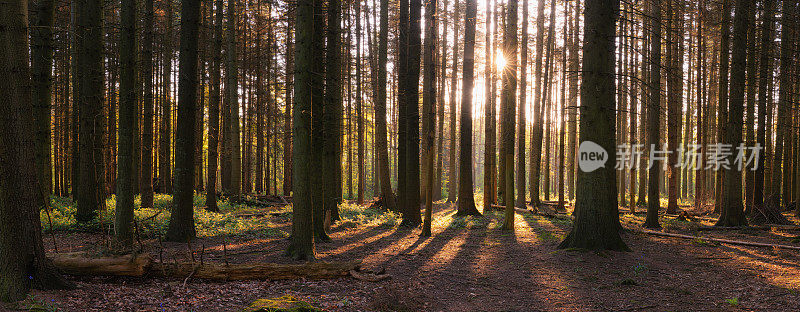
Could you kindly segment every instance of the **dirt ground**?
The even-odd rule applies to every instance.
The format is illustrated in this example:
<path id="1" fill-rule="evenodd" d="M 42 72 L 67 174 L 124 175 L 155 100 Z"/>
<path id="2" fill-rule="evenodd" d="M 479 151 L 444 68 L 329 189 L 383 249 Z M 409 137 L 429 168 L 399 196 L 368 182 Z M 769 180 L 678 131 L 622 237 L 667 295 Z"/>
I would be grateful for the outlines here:
<path id="1" fill-rule="evenodd" d="M 718 244 L 704 240 L 675 239 L 627 232 L 622 237 L 633 252 L 594 252 L 575 250 L 557 250 L 556 246 L 569 230 L 569 220 L 547 218 L 527 213 L 517 213 L 515 234 L 501 233 L 502 216 L 501 212 L 489 212 L 482 218 L 454 218 L 451 204 L 438 204 L 435 211 L 432 237 L 419 237 L 420 230 L 387 225 L 364 226 L 347 222 L 334 225 L 331 230 L 332 242 L 316 244 L 318 259 L 326 261 L 363 259 L 363 267 L 369 269 L 385 268 L 391 279 L 376 283 L 347 278 L 321 280 L 206 282 L 201 280 L 113 277 L 69 277 L 78 285 L 78 289 L 63 291 L 34 291 L 31 297 L 64 311 L 238 311 L 257 299 L 293 295 L 327 311 L 800 311 L 800 251 Z M 292 262 L 282 255 L 289 244 L 286 238 L 260 239 L 214 237 L 196 240 L 192 245 L 196 257 L 202 247 L 205 261 L 222 262 L 224 240 L 230 262 Z M 708 231 L 696 232 L 684 222 L 665 220 L 665 231 L 741 240 L 800 246 L 800 230 L 759 230 Z M 92 249 L 102 238 L 101 234 L 55 233 L 60 252 Z M 170 260 L 186 261 L 190 258 L 187 244 L 165 244 L 161 257 Z M 637 227 L 643 221 L 641 216 L 622 215 L 625 227 Z M 144 241 L 145 250 L 159 255 L 159 243 L 154 240 Z M 46 235 L 45 245 L 52 253 L 53 237 Z M 288 231 L 289 220 L 272 220 Z"/>

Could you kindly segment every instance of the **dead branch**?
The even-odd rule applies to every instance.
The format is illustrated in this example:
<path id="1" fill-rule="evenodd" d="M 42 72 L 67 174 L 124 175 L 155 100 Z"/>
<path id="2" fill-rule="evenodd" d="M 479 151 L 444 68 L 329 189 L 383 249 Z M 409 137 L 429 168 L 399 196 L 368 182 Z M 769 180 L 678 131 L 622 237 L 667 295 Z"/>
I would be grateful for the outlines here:
<path id="1" fill-rule="evenodd" d="M 639 233 L 653 235 L 658 236 L 678 238 L 687 239 L 697 239 L 727 244 L 736 245 L 750 246 L 755 247 L 764 247 L 784 249 L 795 250 L 800 250 L 800 247 L 796 246 L 763 243 L 742 241 L 704 237 L 672 233 L 668 233 L 648 230 L 638 229 L 628 229 L 634 232 Z"/>

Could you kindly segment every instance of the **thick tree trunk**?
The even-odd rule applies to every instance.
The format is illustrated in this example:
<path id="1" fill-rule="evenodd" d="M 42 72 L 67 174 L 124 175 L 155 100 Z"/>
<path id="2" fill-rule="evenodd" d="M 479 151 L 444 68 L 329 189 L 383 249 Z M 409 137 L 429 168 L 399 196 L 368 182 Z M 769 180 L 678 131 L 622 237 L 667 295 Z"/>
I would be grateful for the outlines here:
<path id="1" fill-rule="evenodd" d="M 49 289 L 69 286 L 49 260 L 45 258 L 39 213 L 47 204 L 44 200 L 36 166 L 35 124 L 33 118 L 31 73 L 29 68 L 28 9 L 26 1 L 11 1 L 5 3 L 0 13 L 0 41 L 4 43 L 0 49 L 0 74 L 14 79 L 3 79 L 0 83 L 0 92 L 3 96 L 3 102 L 0 107 L 0 179 L 0 225 L 4 229 L 0 233 L 0 301 L 6 302 L 24 299 L 30 288 Z"/>
<path id="2" fill-rule="evenodd" d="M 323 80 L 318 74 L 322 69 L 323 58 L 319 53 L 324 45 L 324 32 L 321 21 L 324 17 L 322 6 L 322 1 L 316 0 L 297 2 L 295 30 L 296 35 L 295 66 L 295 102 L 292 108 L 293 124 L 293 172 L 292 238 L 286 254 L 296 259 L 315 260 L 314 241 L 313 210 L 311 177 L 312 173 L 312 155 L 313 151 L 311 139 L 312 114 L 307 113 L 312 110 L 312 100 L 319 97 L 319 87 L 323 85 Z"/>
<path id="3" fill-rule="evenodd" d="M 317 188 L 321 187 L 322 198 L 317 202 L 322 205 L 315 205 L 314 217 L 315 235 L 319 241 L 329 241 L 330 239 L 325 232 L 323 221 L 326 212 L 332 212 L 337 211 L 337 193 L 336 188 L 342 187 L 336 183 L 336 175 L 341 169 L 341 158 L 337 151 L 340 147 L 340 141 L 339 121 L 342 111 L 341 80 L 341 29 L 340 25 L 341 3 L 337 0 L 329 2 L 328 9 L 328 19 L 326 56 L 325 65 L 327 66 L 325 80 L 325 98 L 322 106 L 318 107 L 312 104 L 313 118 L 312 123 L 320 126 L 323 132 L 315 133 L 312 127 L 312 140 L 315 146 L 323 146 L 323 152 L 318 162 L 322 167 L 323 176 L 316 175 L 321 183 Z M 313 141 L 320 138 L 321 142 Z"/>
<path id="4" fill-rule="evenodd" d="M 722 9 L 722 17 L 720 34 L 719 67 L 719 86 L 717 124 L 718 128 L 717 135 L 717 143 L 724 143 L 727 129 L 729 98 L 729 84 L 730 44 L 730 17 L 731 13 L 730 0 L 723 0 Z M 727 172 L 723 170 L 716 171 L 715 204 L 714 211 L 719 213 L 722 203 L 722 195 L 724 191 L 724 176 Z"/>
<path id="5" fill-rule="evenodd" d="M 200 0 L 184 0 L 181 5 L 181 17 L 182 21 L 180 47 L 178 88 L 178 109 L 175 148 L 175 184 L 172 210 L 166 235 L 167 241 L 185 242 L 195 238 L 195 230 L 193 214 L 193 196 L 195 139 L 195 112 L 197 103 L 198 55 L 198 42 L 200 11 Z"/>
<path id="6" fill-rule="evenodd" d="M 79 122 L 78 152 L 80 156 L 79 169 L 79 180 L 76 184 L 78 191 L 76 218 L 77 222 L 90 222 L 104 205 L 104 195 L 103 178 L 104 174 L 103 155 L 103 132 L 105 128 L 102 108 L 104 95 L 102 47 L 98 42 L 102 42 L 102 3 L 98 0 L 78 0 L 76 22 L 78 26 L 76 32 L 79 41 L 77 57 L 77 73 L 76 77 L 78 93 L 77 101 Z"/>
<path id="7" fill-rule="evenodd" d="M 474 62 L 475 40 L 476 21 L 477 7 L 476 0 L 467 0 L 466 4 L 465 13 L 464 56 L 462 73 L 463 77 L 460 120 L 461 124 L 460 133 L 459 160 L 459 177 L 458 192 L 457 215 L 480 215 L 475 205 L 473 189 L 472 150 L 472 109 L 474 77 Z"/>
<path id="8" fill-rule="evenodd" d="M 582 142 L 594 142 L 607 152 L 609 161 L 616 159 L 615 136 L 614 57 L 614 48 L 615 20 L 619 13 L 619 0 L 587 0 L 585 10 L 585 32 L 583 48 L 583 68 L 581 89 L 580 132 Z M 621 228 L 619 221 L 616 191 L 616 168 L 607 165 L 592 172 L 579 171 L 578 175 L 574 227 L 558 248 L 575 248 L 621 250 L 629 250 L 618 234 Z"/>
<path id="9" fill-rule="evenodd" d="M 134 122 L 134 117 L 136 106 L 135 78 L 136 72 L 134 48 L 136 39 L 135 27 L 136 15 L 136 9 L 134 0 L 126 0 L 121 2 L 120 13 L 121 18 L 120 51 L 120 90 L 119 129 L 119 141 L 117 165 L 118 172 L 117 176 L 116 205 L 115 209 L 114 238 L 118 248 L 128 248 L 132 246 L 133 240 L 134 204 L 133 171 L 133 142 L 134 128 L 138 126 Z"/>
<path id="10" fill-rule="evenodd" d="M 734 20 L 734 26 L 730 84 L 730 112 L 725 129 L 725 144 L 738 147 L 742 143 L 743 111 L 745 82 L 747 33 L 747 29 L 752 26 L 754 15 L 752 1 L 738 0 Z M 724 182 L 722 192 L 722 200 L 721 215 L 715 226 L 740 226 L 747 225 L 742 199 L 742 173 L 735 165 L 723 171 Z M 728 157 L 731 164 L 735 164 L 735 154 Z M 765 5 L 769 7 L 771 0 L 766 0 Z"/>

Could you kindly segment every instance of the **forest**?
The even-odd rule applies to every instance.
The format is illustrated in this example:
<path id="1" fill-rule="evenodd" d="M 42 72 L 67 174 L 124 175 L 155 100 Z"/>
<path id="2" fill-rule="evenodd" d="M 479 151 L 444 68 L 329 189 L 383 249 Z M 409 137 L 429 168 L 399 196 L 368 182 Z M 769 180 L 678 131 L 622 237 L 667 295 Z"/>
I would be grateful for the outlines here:
<path id="1" fill-rule="evenodd" d="M 8 0 L 0 4 L 0 138 L 0 310 L 25 311 L 800 311 L 800 4 L 798 0 L 20 0 Z"/>

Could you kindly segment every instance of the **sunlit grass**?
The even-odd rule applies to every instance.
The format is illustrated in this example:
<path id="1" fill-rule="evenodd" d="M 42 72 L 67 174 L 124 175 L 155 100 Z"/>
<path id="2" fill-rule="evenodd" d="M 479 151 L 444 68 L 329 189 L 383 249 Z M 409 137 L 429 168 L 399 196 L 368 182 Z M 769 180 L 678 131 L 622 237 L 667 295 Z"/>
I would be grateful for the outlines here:
<path id="1" fill-rule="evenodd" d="M 288 237 L 288 233 L 280 229 L 272 221 L 261 218 L 252 218 L 241 217 L 237 215 L 258 210 L 257 208 L 239 204 L 233 204 L 226 200 L 217 200 L 221 213 L 209 212 L 205 210 L 205 195 L 194 195 L 194 215 L 196 232 L 198 237 L 209 237 L 222 235 L 239 236 L 249 236 L 273 238 L 278 237 Z M 51 211 L 42 211 L 40 217 L 44 231 L 93 231 L 112 232 L 115 215 L 116 198 L 112 195 L 106 201 L 106 209 L 101 211 L 97 218 L 88 223 L 80 224 L 76 222 L 75 217 L 76 206 L 70 198 L 52 197 Z M 143 238 L 156 238 L 165 234 L 168 226 L 172 204 L 172 195 L 155 194 L 153 208 L 135 208 L 134 214 L 138 230 Z M 140 207 L 140 199 L 137 195 L 133 207 Z M 282 208 L 279 212 L 288 208 Z"/>

